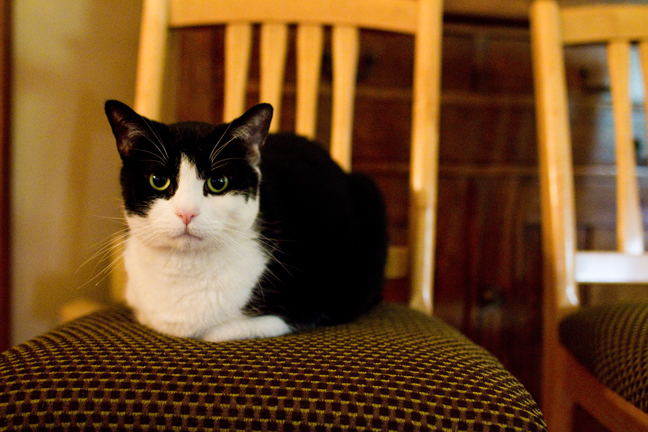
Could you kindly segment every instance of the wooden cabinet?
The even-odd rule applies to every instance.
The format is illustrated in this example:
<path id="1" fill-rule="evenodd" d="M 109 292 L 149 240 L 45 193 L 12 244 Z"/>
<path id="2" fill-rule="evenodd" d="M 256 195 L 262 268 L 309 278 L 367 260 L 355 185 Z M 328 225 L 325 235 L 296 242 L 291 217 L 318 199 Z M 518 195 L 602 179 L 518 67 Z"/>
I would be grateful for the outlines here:
<path id="1" fill-rule="evenodd" d="M 542 277 L 537 168 L 529 38 L 526 28 L 454 24 L 447 24 L 444 33 L 443 85 L 441 125 L 441 155 L 436 295 L 437 314 L 459 328 L 472 339 L 496 355 L 509 370 L 520 379 L 535 397 L 539 396 L 541 301 Z"/>
<path id="2" fill-rule="evenodd" d="M 449 18 L 444 29 L 443 55 L 437 262 L 435 289 L 435 313 L 491 352 L 539 399 L 540 390 L 542 261 L 536 139 L 529 35 L 526 22 L 486 24 Z M 409 128 L 413 38 L 376 32 L 362 32 L 355 121 L 353 168 L 373 174 L 387 198 L 391 236 L 396 242 L 405 243 L 408 204 L 407 195 Z M 597 247 L 610 240 L 606 232 L 614 224 L 613 190 L 608 194 L 593 193 L 592 184 L 614 184 L 608 167 L 614 157 L 606 145 L 612 132 L 605 74 L 600 70 L 606 59 L 596 52 L 568 53 L 570 89 L 578 95 L 572 114 L 574 138 L 579 142 L 573 158 L 579 166 L 578 187 L 584 194 L 579 198 L 580 240 Z M 175 35 L 175 48 L 183 60 L 173 74 L 178 91 L 172 115 L 179 120 L 220 121 L 222 109 L 222 28 L 182 30 Z M 318 140 L 327 143 L 330 106 L 330 51 L 327 47 L 323 65 Z M 294 116 L 294 70 L 290 67 L 294 54 L 289 52 L 281 123 L 283 129 L 291 129 Z M 398 281 L 387 286 L 386 297 L 393 302 L 407 300 L 407 281 Z M 639 107 L 635 120 L 638 132 L 646 131 L 643 113 Z M 249 106 L 257 102 L 257 85 L 251 81 Z M 252 60 L 251 77 L 258 77 L 258 64 Z M 389 84 L 387 88 L 377 88 L 378 82 Z M 645 139 L 638 145 L 645 149 Z"/>

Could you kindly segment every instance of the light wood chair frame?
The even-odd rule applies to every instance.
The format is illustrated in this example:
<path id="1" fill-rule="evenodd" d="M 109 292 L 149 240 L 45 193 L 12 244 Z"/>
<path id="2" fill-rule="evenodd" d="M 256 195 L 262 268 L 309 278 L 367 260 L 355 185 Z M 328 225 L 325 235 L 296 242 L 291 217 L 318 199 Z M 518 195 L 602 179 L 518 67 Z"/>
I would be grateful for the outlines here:
<path id="1" fill-rule="evenodd" d="M 249 66 L 253 24 L 261 24 L 260 47 L 260 101 L 272 104 L 275 109 L 275 119 L 280 117 L 289 25 L 297 25 L 296 133 L 313 138 L 316 132 L 319 79 L 323 49 L 323 27 L 331 26 L 332 58 L 333 62 L 331 152 L 333 158 L 346 170 L 351 169 L 351 144 L 353 121 L 353 107 L 361 28 L 390 31 L 415 35 L 411 155 L 409 188 L 410 192 L 409 250 L 391 246 L 387 268 L 387 277 L 401 277 L 409 274 L 411 279 L 411 307 L 432 314 L 438 165 L 438 142 L 442 21 L 442 0 L 237 0 L 144 0 L 136 84 L 135 111 L 154 119 L 159 119 L 161 114 L 163 78 L 168 48 L 169 29 L 185 27 L 226 24 L 225 59 L 225 98 L 223 108 L 224 121 L 230 121 L 245 112 L 247 73 Z M 274 119 L 270 131 L 277 131 L 279 122 Z"/>
<path id="2" fill-rule="evenodd" d="M 599 5 L 560 7 L 555 0 L 533 0 L 530 11 L 532 48 L 539 155 L 544 259 L 542 405 L 549 429 L 553 432 L 571 431 L 574 402 L 578 404 L 611 431 L 648 431 L 648 415 L 596 380 L 560 343 L 558 329 L 559 319 L 580 306 L 578 283 L 648 283 L 648 256 L 645 252 L 632 128 L 632 104 L 629 92 L 631 46 L 638 45 L 645 84 L 648 73 L 648 5 Z M 617 251 L 577 251 L 573 166 L 564 55 L 564 45 L 605 44 L 607 49 L 615 133 L 617 241 Z"/>

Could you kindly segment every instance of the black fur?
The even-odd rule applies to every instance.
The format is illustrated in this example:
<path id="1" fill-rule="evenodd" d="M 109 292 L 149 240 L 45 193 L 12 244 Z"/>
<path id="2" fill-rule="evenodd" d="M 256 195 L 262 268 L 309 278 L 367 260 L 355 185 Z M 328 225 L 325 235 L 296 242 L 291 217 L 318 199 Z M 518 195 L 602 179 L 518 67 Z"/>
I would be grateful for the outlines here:
<path id="1" fill-rule="evenodd" d="M 150 120 L 138 114 L 126 105 L 118 101 L 110 100 L 105 104 L 105 110 L 117 140 L 117 145 L 123 164 L 121 172 L 121 184 L 125 207 L 127 213 L 145 216 L 154 200 L 160 198 L 170 198 L 175 192 L 178 180 L 180 160 L 183 155 L 196 165 L 200 177 L 206 180 L 213 173 L 210 156 L 218 142 L 218 149 L 223 148 L 219 155 L 219 160 L 228 159 L 228 163 L 218 169 L 219 173 L 228 175 L 230 179 L 229 190 L 253 196 L 257 193 L 259 180 L 254 168 L 258 158 L 258 147 L 262 144 L 265 137 L 251 137 L 254 142 L 237 139 L 226 145 L 234 132 L 241 128 L 248 129 L 249 119 L 243 116 L 230 125 L 226 124 L 217 126 L 198 122 L 185 122 L 168 125 Z M 149 186 L 149 175 L 155 172 L 163 174 L 171 178 L 171 186 L 163 192 L 157 192 Z M 268 125 L 271 118 L 271 107 L 267 105 L 259 105 L 251 114 L 265 109 L 269 111 Z M 164 148 L 160 150 L 158 142 L 164 143 Z M 250 147 L 256 146 L 256 151 Z"/>
<path id="2" fill-rule="evenodd" d="M 370 178 L 361 174 L 346 174 L 320 145 L 292 134 L 266 135 L 272 113 L 270 105 L 258 105 L 232 123 L 215 126 L 203 123 L 179 123 L 167 125 L 145 119 L 120 102 L 108 100 L 106 108 L 123 162 L 121 181 L 126 211 L 144 216 L 153 200 L 172 196 L 176 187 L 180 157 L 185 154 L 197 167 L 200 177 L 207 179 L 212 172 L 209 157 L 217 142 L 220 147 L 237 133 L 246 138 L 233 140 L 219 155 L 219 159 L 230 158 L 235 162 L 222 166 L 234 180 L 233 192 L 254 196 L 259 192 L 260 208 L 257 225 L 262 238 L 273 258 L 245 310 L 250 315 L 271 314 L 281 316 L 292 328 L 299 329 L 321 324 L 332 324 L 350 321 L 380 301 L 387 248 L 387 225 L 385 208 L 380 191 Z M 149 174 L 162 169 L 171 179 L 171 188 L 156 194 L 147 184 Z M 153 134 L 160 138 L 169 157 L 165 164 L 150 154 L 160 152 L 153 143 Z M 256 171 L 257 166 L 261 172 L 260 180 Z"/>

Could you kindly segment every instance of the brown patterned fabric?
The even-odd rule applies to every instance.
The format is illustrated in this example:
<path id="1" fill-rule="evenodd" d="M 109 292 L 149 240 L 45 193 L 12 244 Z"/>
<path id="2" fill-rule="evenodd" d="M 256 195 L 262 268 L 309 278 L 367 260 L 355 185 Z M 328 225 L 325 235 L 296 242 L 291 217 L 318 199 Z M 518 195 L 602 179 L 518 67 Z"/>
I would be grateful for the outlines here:
<path id="1" fill-rule="evenodd" d="M 560 337 L 563 344 L 574 356 L 582 364 L 602 383 L 645 412 L 648 412 L 648 301 L 639 303 L 626 303 L 585 308 L 565 318 L 560 325 Z"/>
<path id="2" fill-rule="evenodd" d="M 441 321 L 397 305 L 382 305 L 353 323 L 267 339 L 212 343 L 163 336 L 136 323 L 127 308 L 115 308 L 90 315 L 3 353 L 0 357 L 0 430 L 28 429 L 59 430 L 319 430 L 546 431 L 539 408 L 524 388 L 489 354 Z"/>

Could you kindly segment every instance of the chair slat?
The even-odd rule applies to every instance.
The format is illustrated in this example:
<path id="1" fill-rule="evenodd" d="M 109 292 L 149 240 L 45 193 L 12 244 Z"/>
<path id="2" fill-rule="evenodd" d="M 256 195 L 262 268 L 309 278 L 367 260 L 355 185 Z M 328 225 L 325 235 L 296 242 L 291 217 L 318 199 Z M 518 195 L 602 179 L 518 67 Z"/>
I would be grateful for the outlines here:
<path id="1" fill-rule="evenodd" d="M 333 81 L 332 121 L 331 134 L 331 145 L 330 152 L 332 157 L 344 170 L 351 171 L 351 147 L 353 120 L 353 114 L 359 47 L 359 29 L 352 27 L 335 26 L 332 31 Z"/>
<path id="2" fill-rule="evenodd" d="M 227 122 L 231 121 L 239 116 L 245 111 L 246 95 L 246 87 L 248 80 L 249 65 L 252 37 L 252 26 L 249 24 L 231 24 L 226 27 L 225 44 L 225 69 L 224 92 L 223 121 Z"/>
<path id="3" fill-rule="evenodd" d="M 411 250 L 411 295 L 410 306 L 431 315 L 433 311 L 433 293 L 431 289 L 434 279 L 436 208 L 438 177 L 439 125 L 442 23 L 442 2 L 423 0 L 420 5 L 421 24 L 416 38 L 413 91 L 412 134 L 412 143 L 410 161 L 410 216 L 409 231 Z M 434 21 L 428 18 L 435 17 Z"/>
<path id="4" fill-rule="evenodd" d="M 642 78 L 644 89 L 644 109 L 646 117 L 647 125 L 648 123 L 648 36 L 645 40 L 641 41 L 638 45 L 639 57 L 640 61 L 640 65 L 642 73 Z"/>
<path id="5" fill-rule="evenodd" d="M 575 279 L 575 268 L 572 256 L 576 248 L 575 213 L 575 201 L 573 189 L 573 170 L 570 144 L 571 140 L 563 50 L 556 50 L 555 47 L 561 45 L 560 12 L 557 4 L 553 2 L 535 1 L 531 5 L 532 23 L 531 29 L 535 95 L 538 129 L 539 163 L 540 167 L 544 255 L 544 262 L 555 267 L 547 275 L 561 280 L 546 281 L 548 287 L 561 286 L 564 290 L 548 289 L 545 295 L 551 296 L 550 302 L 562 308 L 579 305 L 578 291 Z"/>
<path id="6" fill-rule="evenodd" d="M 406 277 L 411 273 L 409 272 L 410 266 L 409 264 L 410 258 L 409 248 L 407 246 L 391 245 L 388 250 L 388 254 L 385 272 L 385 277 L 388 279 L 397 279 Z"/>
<path id="7" fill-rule="evenodd" d="M 159 119 L 161 111 L 161 97 L 164 67 L 167 45 L 167 23 L 169 6 L 167 0 L 151 0 L 144 2 L 142 14 L 142 26 L 140 31 L 139 54 L 136 76 L 136 84 L 134 109 L 139 113 L 150 118 Z"/>
<path id="8" fill-rule="evenodd" d="M 316 137 L 317 119 L 317 106 L 323 45 L 323 28 L 318 25 L 300 25 L 297 29 L 297 89 L 296 100 L 296 124 L 295 129 L 296 133 L 313 139 Z"/>
<path id="9" fill-rule="evenodd" d="M 281 24 L 265 24 L 261 26 L 260 57 L 260 98 L 259 102 L 265 102 L 271 104 L 274 108 L 274 113 L 273 120 L 270 127 L 270 132 L 277 132 L 280 126 L 282 97 L 287 48 L 288 26 Z"/>
<path id="10" fill-rule="evenodd" d="M 644 252 L 643 237 L 643 231 L 636 171 L 636 160 L 632 128 L 632 106 L 630 96 L 630 43 L 613 41 L 608 46 L 608 64 L 611 82 L 612 102 L 614 116 L 617 172 L 617 246 L 619 251 L 632 254 L 640 254 Z"/>

